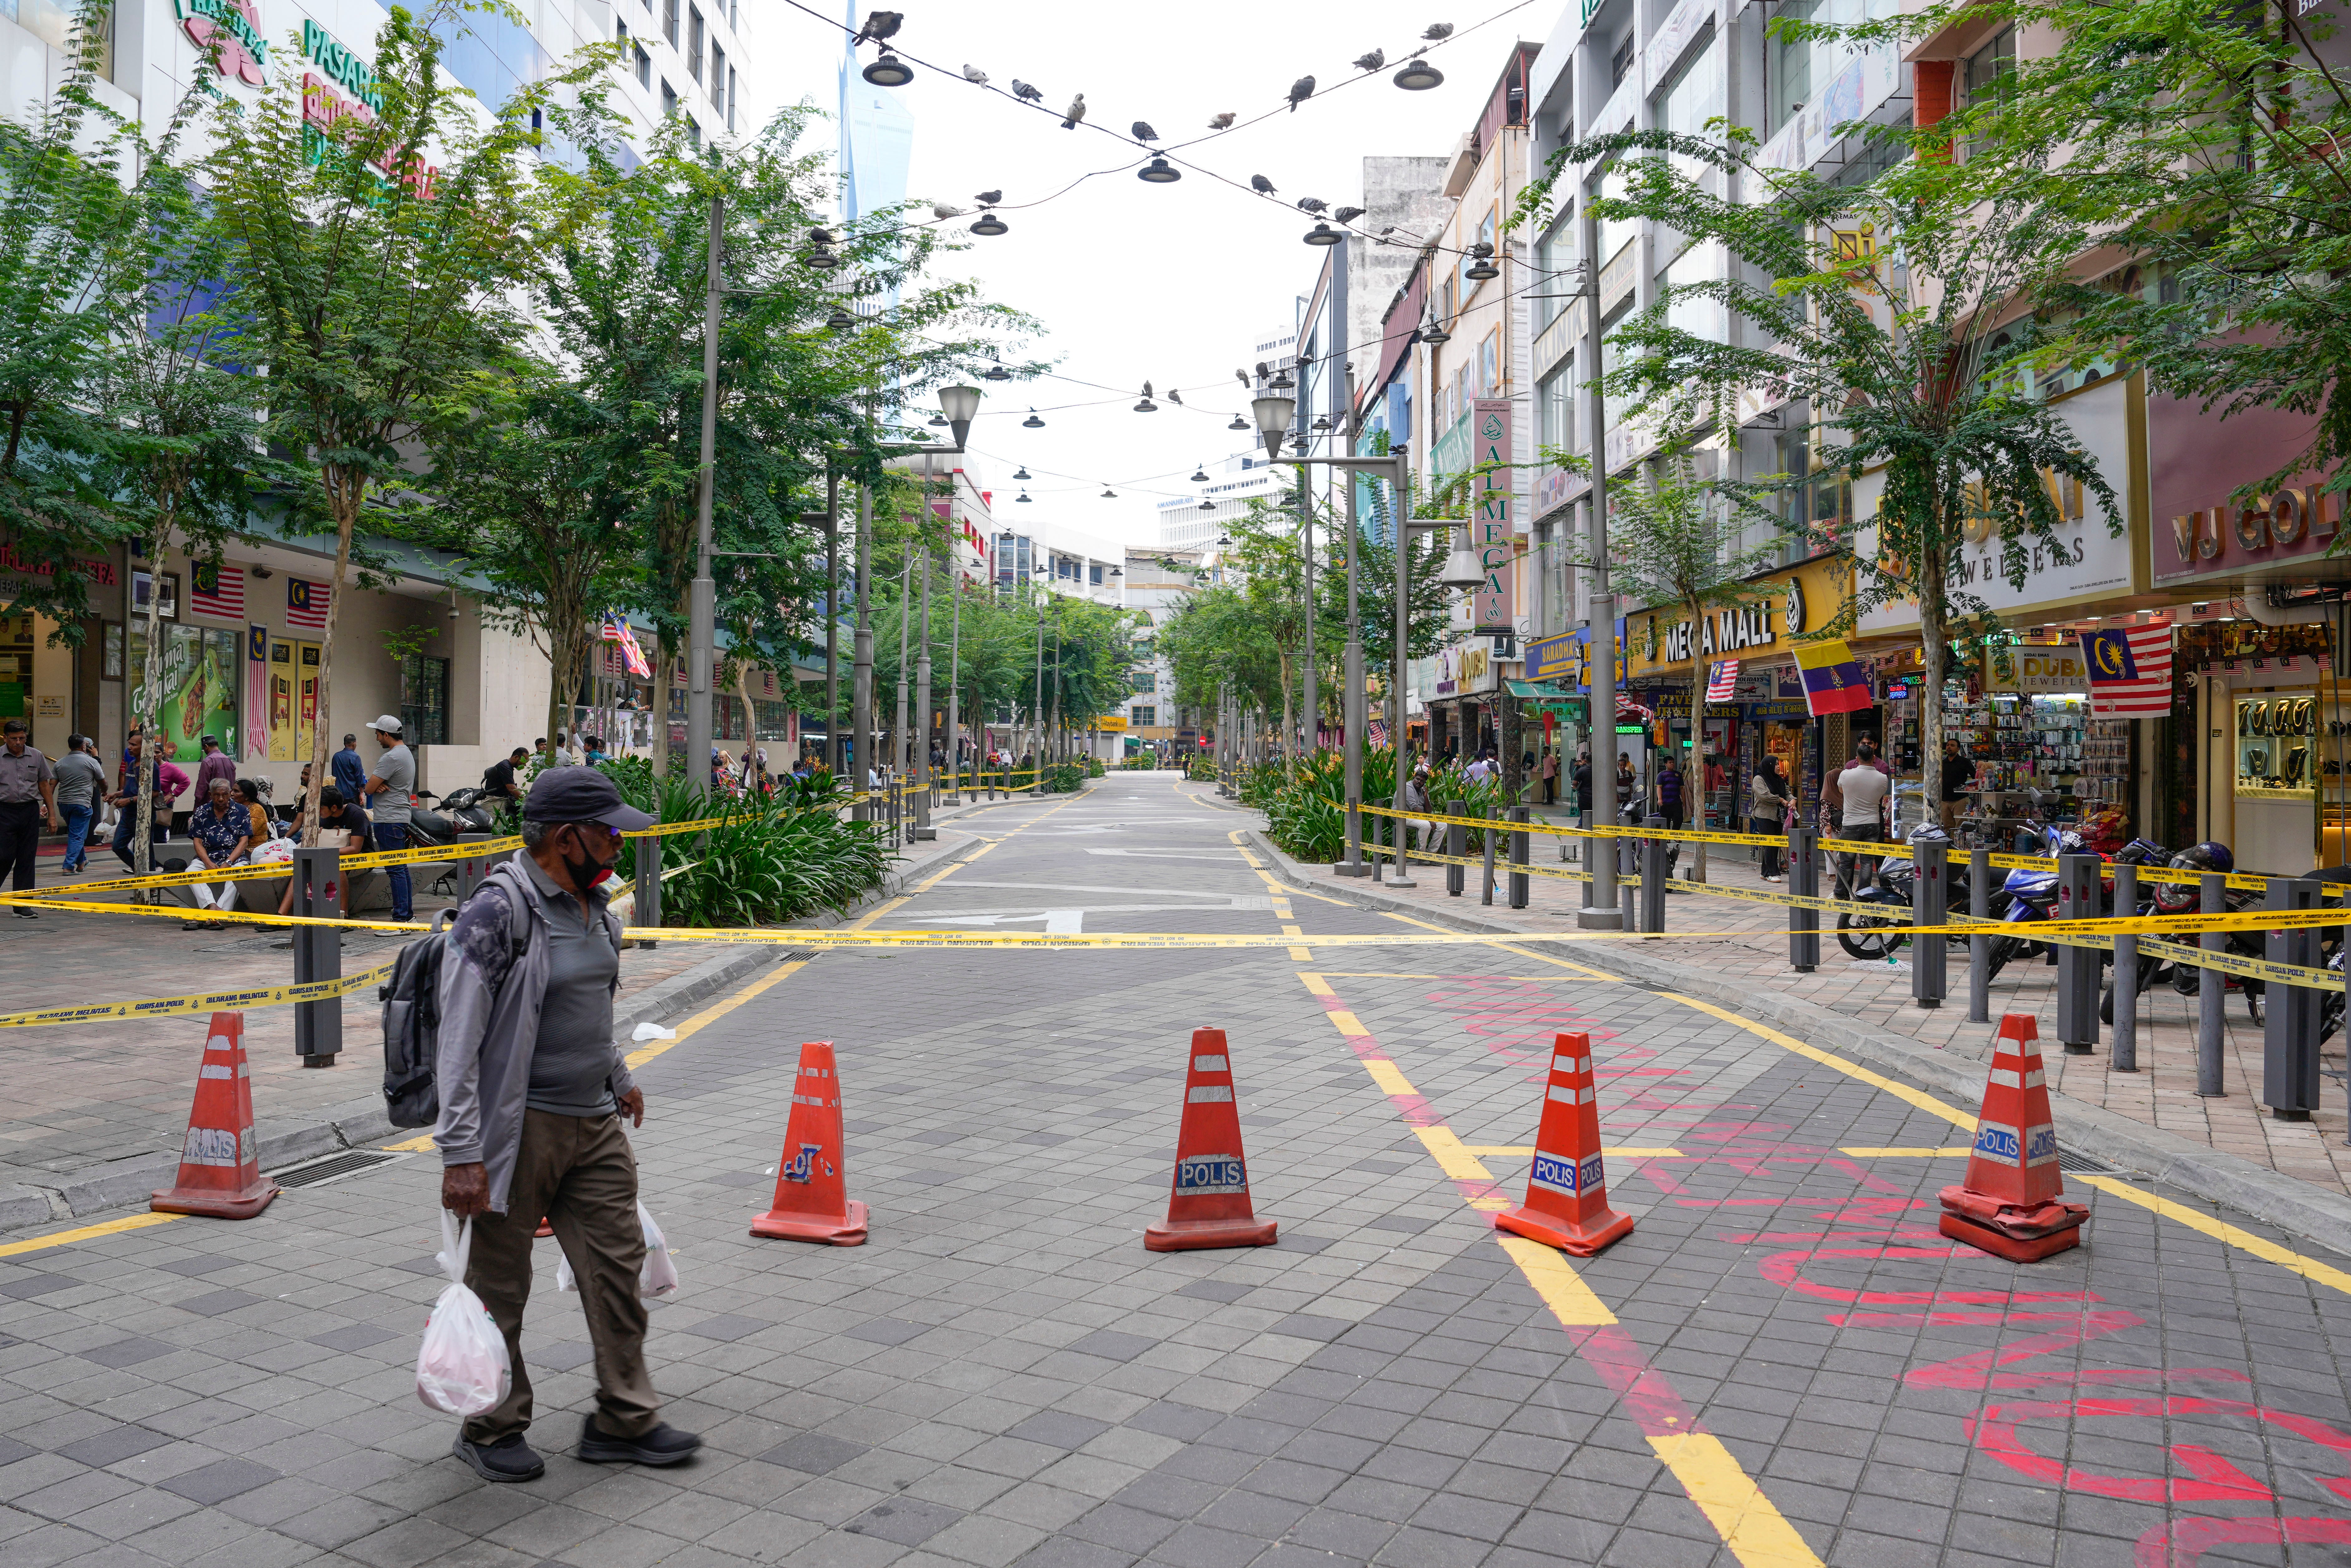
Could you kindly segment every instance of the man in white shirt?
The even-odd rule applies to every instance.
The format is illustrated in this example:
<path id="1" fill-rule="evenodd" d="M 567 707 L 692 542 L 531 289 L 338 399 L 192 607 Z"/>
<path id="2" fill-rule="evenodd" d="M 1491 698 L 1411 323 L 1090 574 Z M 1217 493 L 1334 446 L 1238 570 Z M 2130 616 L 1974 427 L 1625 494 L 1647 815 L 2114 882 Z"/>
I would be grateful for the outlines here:
<path id="1" fill-rule="evenodd" d="M 1855 760 L 1836 778 L 1842 801 L 1842 816 L 1837 836 L 1847 841 L 1885 841 L 1884 808 L 1891 790 L 1891 778 L 1879 767 L 1875 744 L 1865 738 L 1856 745 Z M 1853 885 L 1853 862 L 1856 856 L 1840 856 L 1840 883 Z M 1877 879 L 1877 856 L 1867 859 L 1867 874 L 1860 885 L 1876 886 Z"/>

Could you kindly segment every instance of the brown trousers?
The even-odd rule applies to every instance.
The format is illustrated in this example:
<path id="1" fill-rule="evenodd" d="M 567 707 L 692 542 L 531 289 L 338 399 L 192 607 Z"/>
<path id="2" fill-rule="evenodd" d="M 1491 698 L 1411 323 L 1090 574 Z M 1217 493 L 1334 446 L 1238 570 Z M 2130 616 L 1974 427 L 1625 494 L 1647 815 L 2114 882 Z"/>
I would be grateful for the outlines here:
<path id="1" fill-rule="evenodd" d="M 505 1335 L 512 1368 L 510 1394 L 496 1408 L 465 1422 L 465 1439 L 486 1445 L 527 1429 L 532 1419 L 532 1390 L 519 1345 L 524 1309 L 533 1282 L 533 1239 L 541 1215 L 548 1219 L 580 1286 L 598 1382 L 597 1427 L 611 1437 L 639 1437 L 656 1426 L 658 1404 L 643 1353 L 649 1315 L 637 1289 L 645 1249 L 637 1211 L 638 1184 L 632 1152 L 618 1114 L 581 1118 L 528 1109 L 506 1214 L 486 1213 L 475 1218 L 465 1282 L 479 1296 Z"/>

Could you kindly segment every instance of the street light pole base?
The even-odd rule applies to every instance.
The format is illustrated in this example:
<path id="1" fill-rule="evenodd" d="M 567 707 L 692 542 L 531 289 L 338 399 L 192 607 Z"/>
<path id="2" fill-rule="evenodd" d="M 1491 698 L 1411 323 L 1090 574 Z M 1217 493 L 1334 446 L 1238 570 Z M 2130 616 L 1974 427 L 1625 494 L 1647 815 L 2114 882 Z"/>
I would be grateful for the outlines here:
<path id="1" fill-rule="evenodd" d="M 1416 882 L 1411 878 L 1400 876 L 1390 876 L 1384 884 L 1392 889 L 1410 890 L 1416 887 Z"/>
<path id="2" fill-rule="evenodd" d="M 1594 906 L 1579 909 L 1577 913 L 1577 927 L 1583 930 L 1614 931 L 1625 928 L 1621 909 Z"/>

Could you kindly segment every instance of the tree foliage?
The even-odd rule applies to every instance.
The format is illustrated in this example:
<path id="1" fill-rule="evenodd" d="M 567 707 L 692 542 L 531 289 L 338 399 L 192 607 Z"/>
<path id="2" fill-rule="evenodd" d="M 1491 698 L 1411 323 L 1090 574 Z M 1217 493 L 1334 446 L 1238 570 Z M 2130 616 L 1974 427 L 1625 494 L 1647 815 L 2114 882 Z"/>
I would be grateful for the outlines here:
<path id="1" fill-rule="evenodd" d="M 2001 574 L 2021 590 L 2033 548 L 2064 549 L 2050 474 L 2076 481 L 2095 497 L 2113 534 L 2124 530 L 2113 487 L 2023 371 L 2050 344 L 2036 324 L 2004 319 L 2057 276 L 2070 221 L 2016 196 L 1999 196 L 1965 208 L 1915 203 L 1892 183 L 1852 188 L 1757 163 L 1752 133 L 1736 129 L 1704 137 L 1656 131 L 1599 136 L 1563 149 L 1521 199 L 1520 218 L 1541 216 L 1562 169 L 1613 161 L 1624 176 L 1620 193 L 1593 200 L 1603 219 L 1648 218 L 1728 255 L 1724 277 L 1674 286 L 1608 335 L 1620 356 L 1604 383 L 1674 440 L 1719 435 L 1736 444 L 1742 392 L 1788 404 L 1792 422 L 1811 425 L 1821 468 L 1853 478 L 1883 471 L 1875 515 L 1820 528 L 1787 505 L 1816 475 L 1719 479 L 1717 488 L 1742 518 L 1798 534 L 1809 549 L 1847 555 L 1857 568 L 1851 611 L 1819 634 L 1841 634 L 1861 612 L 1889 603 L 1917 604 L 1926 660 L 1921 721 L 1928 735 L 1939 734 L 1941 691 L 1951 638 L 1997 625 L 1989 604 L 1965 588 L 1961 555 L 1971 530 L 1999 541 Z M 1718 341 L 1677 323 L 1677 306 L 1704 299 L 1744 321 L 1737 341 Z M 1940 747 L 1922 747 L 1928 799 L 1939 796 Z M 1721 183 L 1750 197 L 1735 203 L 1708 187 Z"/>

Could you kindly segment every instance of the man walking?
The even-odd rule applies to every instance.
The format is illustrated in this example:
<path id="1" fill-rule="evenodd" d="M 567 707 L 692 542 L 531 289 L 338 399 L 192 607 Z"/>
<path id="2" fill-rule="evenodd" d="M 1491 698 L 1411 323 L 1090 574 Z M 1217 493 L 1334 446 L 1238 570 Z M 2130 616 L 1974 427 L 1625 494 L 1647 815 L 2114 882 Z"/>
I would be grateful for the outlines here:
<path id="1" fill-rule="evenodd" d="M 637 1212 L 638 1177 L 622 1115 L 641 1127 L 645 1103 L 611 1037 L 622 925 L 608 912 L 604 888 L 625 831 L 651 825 L 651 817 L 624 804 L 610 777 L 587 768 L 543 772 L 523 805 L 525 853 L 494 869 L 458 915 L 442 971 L 436 1078 L 442 1111 L 434 1136 L 444 1158 L 444 1206 L 459 1216 L 475 1216 L 466 1278 L 505 1334 L 512 1368 L 511 1392 L 498 1406 L 463 1424 L 453 1451 L 488 1481 L 529 1481 L 545 1467 L 525 1440 L 534 1402 L 519 1338 L 532 1277 L 532 1238 L 543 1214 L 580 1282 L 598 1383 L 597 1410 L 585 1420 L 577 1455 L 587 1461 L 672 1465 L 692 1457 L 702 1440 L 662 1423 L 643 1351 L 649 1315 L 638 1291 L 644 1246 Z"/>
<path id="2" fill-rule="evenodd" d="M 364 794 L 368 771 L 356 746 L 356 737 L 348 733 L 342 738 L 342 748 L 330 758 L 330 775 L 335 785 L 343 791 L 345 800 L 357 800 Z"/>
<path id="3" fill-rule="evenodd" d="M 36 855 L 44 821 L 61 829 L 63 824 L 57 809 L 55 774 L 47 758 L 28 745 L 28 727 L 22 718 L 9 718 L 0 729 L 0 866 L 11 869 L 13 889 L 28 892 L 35 884 Z M 19 918 L 37 918 L 36 912 L 21 904 L 11 906 Z"/>
<path id="4" fill-rule="evenodd" d="M 78 734 L 68 737 L 68 754 L 55 763 L 57 805 L 65 821 L 68 838 L 61 872 L 73 875 L 86 869 L 88 836 L 99 802 L 106 793 L 106 774 L 92 737 Z"/>
<path id="5" fill-rule="evenodd" d="M 402 723 L 397 716 L 386 714 L 371 726 L 376 742 L 382 749 L 374 771 L 366 777 L 362 785 L 366 807 L 374 823 L 375 846 L 379 851 L 394 852 L 407 848 L 412 794 L 416 776 L 413 756 L 402 741 Z M 386 866 L 394 921 L 405 922 L 413 919 L 413 890 L 410 871 L 404 862 Z"/>

